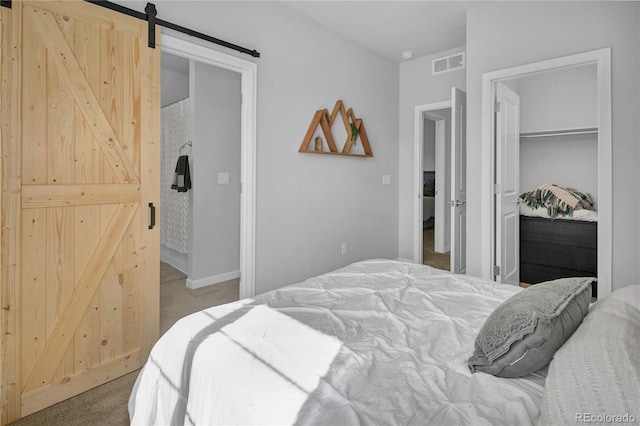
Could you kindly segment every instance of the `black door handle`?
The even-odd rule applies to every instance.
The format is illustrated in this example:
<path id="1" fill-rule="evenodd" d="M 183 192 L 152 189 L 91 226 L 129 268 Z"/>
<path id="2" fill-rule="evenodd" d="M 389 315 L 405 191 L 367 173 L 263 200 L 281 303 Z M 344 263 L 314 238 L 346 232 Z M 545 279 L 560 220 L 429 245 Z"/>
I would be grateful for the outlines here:
<path id="1" fill-rule="evenodd" d="M 150 209 L 150 223 L 148 228 L 151 229 L 153 229 L 156 223 L 156 209 L 153 203 L 148 203 L 148 205 Z"/>

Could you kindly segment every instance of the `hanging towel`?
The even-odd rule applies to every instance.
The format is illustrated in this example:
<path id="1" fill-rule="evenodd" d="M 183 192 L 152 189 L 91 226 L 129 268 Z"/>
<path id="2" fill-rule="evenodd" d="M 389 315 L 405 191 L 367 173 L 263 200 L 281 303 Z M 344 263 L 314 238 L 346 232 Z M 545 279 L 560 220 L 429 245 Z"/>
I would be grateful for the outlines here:
<path id="1" fill-rule="evenodd" d="M 174 179 L 171 188 L 176 190 L 179 192 L 187 192 L 191 187 L 191 182 L 190 177 L 188 155 L 181 155 L 178 159 L 175 170 Z"/>

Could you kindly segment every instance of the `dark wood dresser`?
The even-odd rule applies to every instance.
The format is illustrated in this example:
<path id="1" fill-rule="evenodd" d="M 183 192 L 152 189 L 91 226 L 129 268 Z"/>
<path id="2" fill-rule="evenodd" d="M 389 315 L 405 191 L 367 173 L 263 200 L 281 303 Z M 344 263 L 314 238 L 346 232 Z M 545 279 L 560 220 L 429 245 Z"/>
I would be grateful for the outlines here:
<path id="1" fill-rule="evenodd" d="M 536 217 L 520 216 L 520 281 L 525 283 L 534 284 L 559 278 L 574 277 L 597 277 L 597 222 L 590 222 L 558 219 L 554 220 Z M 593 285 L 593 295 L 597 296 L 597 287 Z"/>

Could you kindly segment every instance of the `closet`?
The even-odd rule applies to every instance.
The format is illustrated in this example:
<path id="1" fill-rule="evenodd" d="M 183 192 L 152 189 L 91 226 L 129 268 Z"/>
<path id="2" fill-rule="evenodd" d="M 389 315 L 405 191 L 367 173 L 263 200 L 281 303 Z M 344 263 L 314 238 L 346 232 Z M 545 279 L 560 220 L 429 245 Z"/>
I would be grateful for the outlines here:
<path id="1" fill-rule="evenodd" d="M 521 77 L 507 84 L 520 96 L 519 192 L 532 191 L 544 184 L 552 184 L 574 189 L 591 197 L 594 203 L 593 210 L 575 210 L 571 216 L 550 217 L 546 208 L 532 209 L 522 201 L 519 206 L 520 234 L 519 241 L 520 263 L 520 282 L 534 284 L 553 279 L 574 276 L 597 276 L 597 212 L 598 190 L 598 147 L 596 65 L 584 65 Z"/>

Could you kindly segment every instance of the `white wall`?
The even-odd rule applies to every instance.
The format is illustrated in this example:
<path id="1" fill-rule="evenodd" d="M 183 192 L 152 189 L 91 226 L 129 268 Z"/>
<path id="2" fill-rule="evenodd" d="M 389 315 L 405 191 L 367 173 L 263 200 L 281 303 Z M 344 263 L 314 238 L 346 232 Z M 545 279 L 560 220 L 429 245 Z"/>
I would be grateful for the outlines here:
<path id="1" fill-rule="evenodd" d="M 537 138 L 521 138 L 520 147 L 520 192 L 528 191 L 544 184 L 552 183 L 570 187 L 591 195 L 597 206 L 598 196 L 598 152 L 597 135 L 578 135 Z"/>
<path id="2" fill-rule="evenodd" d="M 201 63 L 192 63 L 190 95 L 193 108 L 193 142 L 190 159 L 192 186 L 190 193 L 192 198 L 191 245 L 189 256 L 188 285 L 195 282 L 195 286 L 212 283 L 211 277 L 223 276 L 212 281 L 226 280 L 228 275 L 239 272 L 240 246 L 240 177 L 241 85 L 240 74 Z M 218 184 L 219 172 L 229 173 L 229 184 Z"/>
<path id="3" fill-rule="evenodd" d="M 520 97 L 520 128 L 522 133 L 548 130 L 590 128 L 597 127 L 597 70 L 595 65 L 588 65 L 545 72 L 516 79 L 517 84 L 514 90 Z M 575 188 L 583 192 L 589 193 L 597 204 L 598 194 L 598 152 L 597 135 L 584 135 L 558 136 L 539 138 L 521 138 L 520 151 L 520 191 L 526 191 L 547 183 L 554 183 Z"/>
<path id="4" fill-rule="evenodd" d="M 549 130 L 579 128 L 597 127 L 597 70 L 595 64 L 555 70 L 518 78 L 516 92 L 520 97 L 520 128 L 521 132 L 545 131 Z"/>
<path id="5" fill-rule="evenodd" d="M 307 278 L 362 259 L 376 257 L 397 258 L 398 214 L 398 65 L 334 33 L 277 2 L 216 1 L 211 2 L 164 1 L 157 3 L 157 16 L 234 43 L 258 50 L 262 56 L 254 61 L 258 64 L 257 147 L 257 195 L 256 294 Z M 364 121 L 373 152 L 374 158 L 357 158 L 301 154 L 297 151 L 315 111 L 322 108 L 331 108 L 339 98 Z M 117 2 L 143 11 L 145 2 Z M 392 175 L 391 185 L 382 185 L 382 174 Z M 348 242 L 348 255 L 341 256 L 341 242 Z M 251 57 L 219 47 L 224 51 L 247 59 Z"/>
<path id="6" fill-rule="evenodd" d="M 465 74 L 465 69 L 456 70 L 432 76 L 432 60 L 438 58 L 465 51 L 464 47 L 454 49 L 424 57 L 400 63 L 399 108 L 399 169 L 398 190 L 399 204 L 398 213 L 399 217 L 398 226 L 398 256 L 407 259 L 413 259 L 413 205 L 415 194 L 413 194 L 414 113 L 416 105 L 421 105 L 451 100 L 451 88 L 456 87 L 464 90 L 466 85 Z"/>
<path id="7" fill-rule="evenodd" d="M 189 95 L 189 86 L 188 59 L 175 57 L 176 56 L 167 54 L 167 56 L 174 56 L 174 57 L 168 64 L 168 61 L 162 61 L 161 75 L 161 106 L 163 107 L 185 98 Z M 178 70 L 171 67 L 178 61 L 187 63 L 185 71 Z"/>
<path id="8" fill-rule="evenodd" d="M 640 114 L 639 94 L 640 56 L 639 2 L 492 2 L 470 9 L 467 14 L 467 89 L 468 99 L 467 142 L 468 158 L 481 158 L 481 131 L 482 73 L 606 47 L 612 47 L 612 83 L 613 225 L 613 289 L 639 282 L 638 260 L 640 256 L 639 239 L 640 233 L 637 209 L 639 204 L 640 178 L 638 170 L 639 140 L 638 118 Z M 480 183 L 484 165 L 471 162 L 468 166 L 467 268 L 470 275 L 481 275 L 481 252 L 487 248 L 481 246 L 481 199 L 484 195 Z"/>
<path id="9" fill-rule="evenodd" d="M 441 179 L 444 177 L 444 191 L 445 193 L 443 198 L 445 217 L 441 219 L 440 223 L 443 223 L 445 227 L 445 232 L 444 249 L 449 250 L 451 243 L 451 206 L 448 201 L 452 199 L 451 194 L 451 151 L 452 147 L 451 136 L 451 108 L 435 112 L 445 117 L 446 121 L 445 142 L 445 170 L 440 172 L 437 177 Z"/>
<path id="10" fill-rule="evenodd" d="M 423 171 L 435 171 L 435 145 L 436 141 L 435 132 L 435 122 L 432 120 L 425 117 L 423 121 L 424 140 L 423 161 Z"/>

